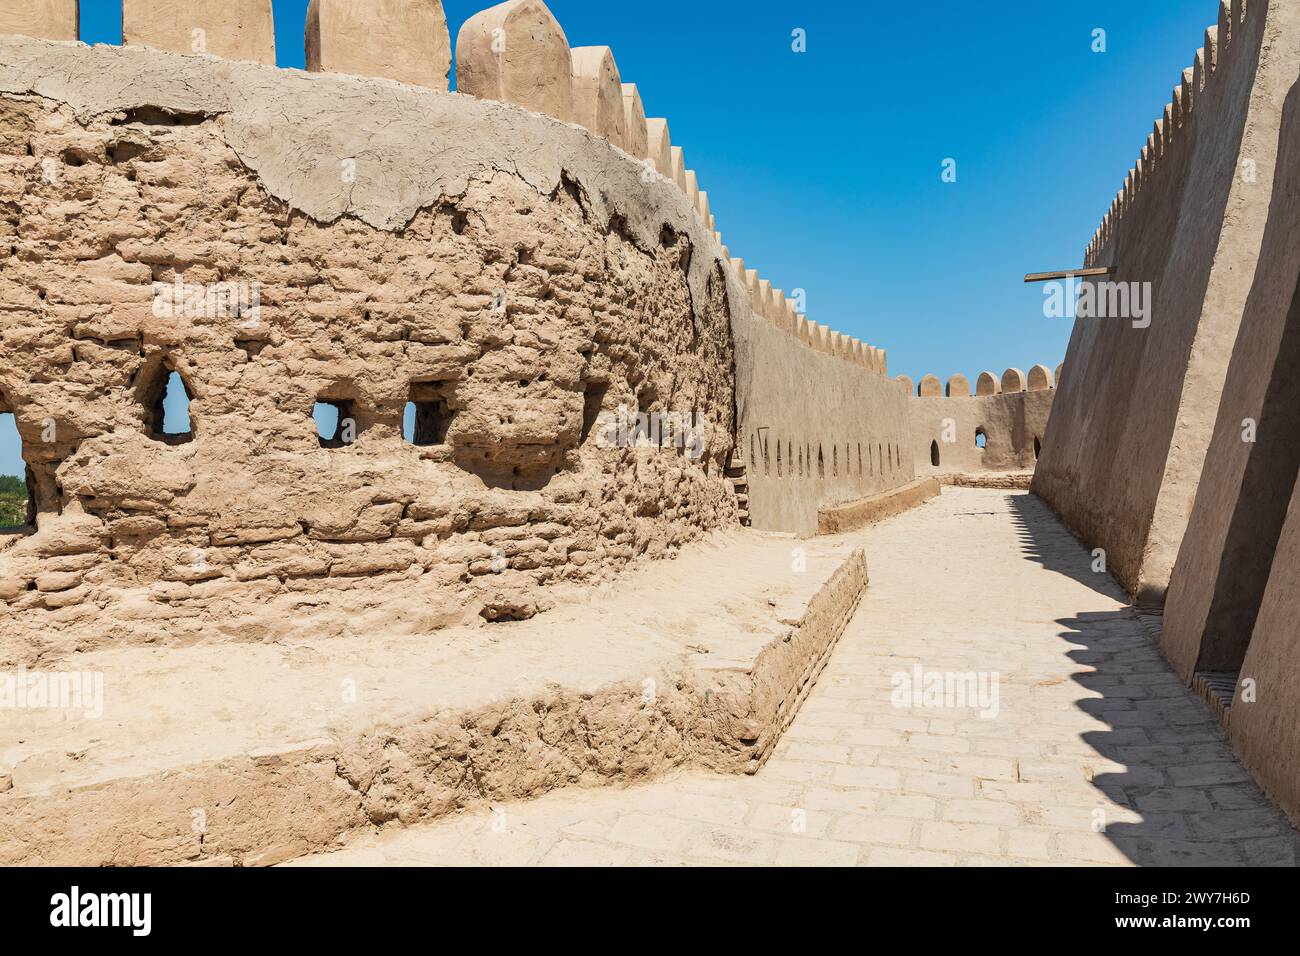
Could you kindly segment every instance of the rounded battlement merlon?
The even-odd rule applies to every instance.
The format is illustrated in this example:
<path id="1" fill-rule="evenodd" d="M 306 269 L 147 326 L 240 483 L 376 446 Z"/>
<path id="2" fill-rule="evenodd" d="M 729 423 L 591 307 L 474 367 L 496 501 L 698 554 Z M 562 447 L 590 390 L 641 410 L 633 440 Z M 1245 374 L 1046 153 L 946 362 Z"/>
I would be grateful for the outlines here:
<path id="1" fill-rule="evenodd" d="M 1197 74 L 1194 67 L 1190 67 L 1184 70 L 1182 77 L 1183 117 L 1184 124 L 1188 121 L 1195 108 L 1199 98 L 1196 82 Z"/>
<path id="2" fill-rule="evenodd" d="M 778 289 L 773 291 L 772 296 L 772 320 L 778 327 L 787 331 L 791 330 L 788 324 L 788 304 L 783 290 Z"/>
<path id="3" fill-rule="evenodd" d="M 441 0 L 311 0 L 308 8 L 305 31 L 306 68 L 310 72 L 328 72 L 387 78 L 401 82 L 442 90 L 448 90 L 451 65 L 451 43 Z"/>
<path id="4" fill-rule="evenodd" d="M 561 26 L 541 0 L 509 0 L 475 14 L 462 25 L 456 42 L 456 79 L 458 92 L 479 98 L 511 103 L 567 123 L 574 120 L 572 72 L 573 68 L 568 40 Z"/>
<path id="5" fill-rule="evenodd" d="M 816 351 L 821 351 L 821 336 L 822 328 L 817 322 L 810 320 L 807 321 L 808 345 Z"/>
<path id="6" fill-rule="evenodd" d="M 826 354 L 832 354 L 831 343 L 830 337 L 831 333 L 829 328 L 823 325 L 818 325 L 815 338 L 816 348 L 820 351 Z"/>
<path id="7" fill-rule="evenodd" d="M 811 324 L 805 316 L 800 315 L 797 320 L 796 331 L 796 338 L 803 344 L 811 347 Z"/>
<path id="8" fill-rule="evenodd" d="M 51 40 L 74 41 L 79 40 L 79 0 L 6 0 L 0 3 L 0 34 L 11 34 Z"/>
<path id="9" fill-rule="evenodd" d="M 606 45 L 571 48 L 574 121 L 594 135 L 607 140 L 610 144 L 627 150 L 627 135 L 621 79 L 612 51 Z"/>
<path id="10" fill-rule="evenodd" d="M 917 393 L 918 397 L 929 398 L 934 398 L 943 397 L 943 384 L 939 378 L 931 374 L 927 374 L 919 380 L 917 387 Z"/>
<path id="11" fill-rule="evenodd" d="M 671 166 L 671 178 L 683 192 L 687 191 L 687 182 L 683 148 L 676 146 L 670 146 Z"/>
<path id="12" fill-rule="evenodd" d="M 687 168 L 684 173 L 685 181 L 684 191 L 692 206 L 698 208 L 698 197 L 699 191 L 697 173 L 692 169 Z"/>
<path id="13" fill-rule="evenodd" d="M 133 0 L 122 0 L 122 41 L 125 46 L 140 45 L 175 53 L 208 53 L 228 59 L 251 61 L 272 66 L 276 64 L 272 0 Z"/>
<path id="14" fill-rule="evenodd" d="M 650 158 L 648 143 L 648 129 L 642 101 L 636 84 L 623 83 L 621 87 L 624 117 L 626 152 L 639 159 Z"/>
<path id="15" fill-rule="evenodd" d="M 990 371 L 982 371 L 976 378 L 973 393 L 970 380 L 965 374 L 957 373 L 949 377 L 945 385 L 936 375 L 928 374 L 919 379 L 912 395 L 919 398 L 976 399 L 1033 391 L 1052 390 L 1059 383 L 1062 366 L 1057 366 L 1055 373 L 1045 364 L 1035 364 L 1027 375 L 1016 368 L 1009 368 L 1000 376 Z M 880 352 L 883 375 L 884 354 Z"/>
<path id="16" fill-rule="evenodd" d="M 666 119 L 658 118 L 650 118 L 645 120 L 647 135 L 647 158 L 651 159 L 660 175 L 672 180 L 672 151 L 669 127 Z"/>

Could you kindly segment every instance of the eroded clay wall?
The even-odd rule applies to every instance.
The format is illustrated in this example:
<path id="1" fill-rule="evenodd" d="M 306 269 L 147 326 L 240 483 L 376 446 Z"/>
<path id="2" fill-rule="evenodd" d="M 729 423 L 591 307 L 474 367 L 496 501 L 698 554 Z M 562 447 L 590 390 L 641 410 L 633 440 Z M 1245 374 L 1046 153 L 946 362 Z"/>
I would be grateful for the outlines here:
<path id="1" fill-rule="evenodd" d="M 1089 545 L 1105 548 L 1110 569 L 1144 603 L 1162 603 L 1212 435 L 1229 358 L 1253 278 L 1269 209 L 1282 105 L 1300 64 L 1300 5 L 1264 0 L 1222 6 L 1219 24 L 1207 32 L 1207 44 L 1183 79 L 1087 255 L 1087 265 L 1112 267 L 1106 282 L 1151 283 L 1150 326 L 1137 328 L 1129 316 L 1079 319 L 1075 324 L 1066 361 L 1069 372 L 1059 390 L 1033 487 Z"/>
<path id="2" fill-rule="evenodd" d="M 1269 218 L 1245 313 L 1234 348 L 1215 426 L 1188 527 L 1172 577 L 1164 617 L 1162 648 L 1182 676 L 1189 680 L 1195 671 L 1239 672 L 1256 619 L 1300 466 L 1300 442 L 1294 420 L 1300 405 L 1300 182 L 1300 84 L 1296 84 L 1287 98 Z"/>
<path id="3" fill-rule="evenodd" d="M 785 329 L 761 318 L 740 316 L 735 325 L 737 366 L 736 397 L 738 440 L 736 454 L 747 470 L 749 519 L 756 529 L 815 535 L 818 510 L 863 498 L 906 484 L 915 477 L 908 451 L 907 390 L 903 384 L 858 364 L 796 342 Z"/>
<path id="4" fill-rule="evenodd" d="M 0 652 L 26 661 L 59 649 L 63 625 L 108 614 L 103 640 L 263 639 L 296 631 L 405 633 L 477 616 L 493 621 L 528 616 L 551 603 L 552 586 L 603 579 L 639 556 L 669 555 L 681 544 L 750 515 L 755 526 L 813 533 L 818 510 L 905 483 L 906 412 L 884 352 L 811 321 L 724 246 L 707 198 L 661 119 L 647 119 L 637 86 L 623 83 L 609 48 L 570 49 L 562 28 L 540 0 L 507 0 L 463 24 L 455 68 L 471 95 L 445 93 L 446 29 L 439 4 L 421 11 L 421 28 L 393 38 L 363 26 L 388 9 L 388 0 L 317 1 L 307 19 L 308 73 L 273 69 L 269 5 L 260 0 L 237 7 L 204 6 L 208 58 L 174 56 L 175 38 L 131 33 L 122 49 L 0 38 L 0 209 L 9 243 L 0 288 L 0 411 L 13 411 L 22 436 L 34 522 L 0 539 L 0 611 L 15 621 Z M 737 410 L 772 453 L 748 490 L 724 475 L 739 463 Z M 170 384 L 188 397 L 189 431 L 168 435 L 163 396 Z M 337 410 L 339 435 L 320 435 L 311 414 L 318 402 Z M 163 32 L 185 33 L 171 11 Z M 402 432 L 412 402 L 415 433 Z"/>
<path id="5" fill-rule="evenodd" d="M 1271 573 L 1245 657 L 1228 721 L 1228 731 L 1236 752 L 1267 793 L 1284 809 L 1292 821 L 1300 827 L 1300 685 L 1294 677 L 1300 670 L 1300 631 L 1296 623 L 1300 618 L 1300 493 L 1292 498 L 1272 563 Z"/>
<path id="6" fill-rule="evenodd" d="M 731 310 L 748 306 L 710 229 L 673 182 L 644 180 L 642 165 L 585 132 L 513 106 L 377 81 L 175 55 L 142 48 L 92 47 L 0 38 L 0 259 L 0 401 L 15 412 L 36 498 L 36 530 L 0 541 L 0 615 L 6 616 L 4 657 L 25 657 L 57 642 L 58 624 L 104 613 L 133 620 L 131 634 L 182 640 L 188 632 L 262 639 L 266 628 L 247 623 L 250 604 L 287 598 L 306 622 L 328 596 L 344 595 L 343 612 L 322 627 L 408 630 L 474 614 L 493 620 L 529 615 L 546 602 L 544 585 L 602 577 L 640 555 L 658 555 L 736 519 L 736 502 L 722 471 L 735 433 Z M 597 415 L 683 411 L 703 422 L 704 451 L 599 446 Z M 261 299 L 258 311 L 159 315 L 159 291 L 255 282 Z M 191 440 L 156 435 L 160 383 L 175 370 L 190 396 Z M 314 401 L 338 402 L 356 422 L 356 441 L 345 447 L 323 447 L 311 416 Z M 423 446 L 403 440 L 400 418 L 409 399 L 435 407 L 442 433 Z M 127 639 L 124 628 L 105 626 L 104 640 Z"/>
<path id="7" fill-rule="evenodd" d="M 909 439 L 908 453 L 919 476 L 1025 471 L 1034 470 L 1051 413 L 1055 394 L 1053 374 L 1041 366 L 1035 366 L 1034 387 L 1029 389 L 1026 377 L 1016 369 L 1009 369 L 999 380 L 986 371 L 979 377 L 978 394 L 972 395 L 966 376 L 953 376 L 943 394 L 938 394 L 938 379 L 926 375 L 914 393 L 907 378 L 902 379 L 911 397 L 908 403 Z"/>

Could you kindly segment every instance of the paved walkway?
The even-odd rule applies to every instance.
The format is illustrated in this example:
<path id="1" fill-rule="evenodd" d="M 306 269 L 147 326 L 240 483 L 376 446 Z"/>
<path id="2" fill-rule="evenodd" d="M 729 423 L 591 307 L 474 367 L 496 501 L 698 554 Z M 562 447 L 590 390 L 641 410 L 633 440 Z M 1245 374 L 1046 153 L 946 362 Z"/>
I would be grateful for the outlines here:
<path id="1" fill-rule="evenodd" d="M 533 800 L 359 839 L 344 850 L 296 861 L 308 865 L 546 864 L 863 864 L 867 865 L 1124 864 L 1295 865 L 1297 836 L 1232 758 L 1216 719 L 1174 676 L 1108 576 L 1091 571 L 1091 557 L 1036 498 L 1017 492 L 946 488 L 941 499 L 855 536 L 867 550 L 872 585 L 827 668 L 771 760 L 755 776 L 734 778 L 693 772 L 627 789 L 567 789 Z M 972 673 L 977 695 L 960 700 L 955 677 Z M 900 681 L 918 676 L 921 689 L 910 695 Z M 934 678 L 953 677 L 940 691 Z"/>

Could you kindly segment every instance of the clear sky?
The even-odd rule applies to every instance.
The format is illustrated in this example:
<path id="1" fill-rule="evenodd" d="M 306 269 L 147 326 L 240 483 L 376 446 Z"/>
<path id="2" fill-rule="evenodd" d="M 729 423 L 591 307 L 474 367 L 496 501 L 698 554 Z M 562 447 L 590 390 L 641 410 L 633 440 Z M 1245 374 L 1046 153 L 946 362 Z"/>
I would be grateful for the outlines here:
<path id="1" fill-rule="evenodd" d="M 963 0 L 818 2 L 659 0 L 652 4 L 585 0 L 553 0 L 549 4 L 573 46 L 609 44 L 625 81 L 638 84 L 648 115 L 668 118 L 674 144 L 684 146 L 688 166 L 696 170 L 728 249 L 783 290 L 805 289 L 808 317 L 888 351 L 891 374 L 940 376 L 1062 362 L 1068 342 L 1069 320 L 1044 318 L 1041 286 L 1025 286 L 1024 273 L 1077 266 L 1097 225 L 1217 12 L 1217 0 L 1007 0 L 994 4 Z M 303 67 L 302 27 L 308 0 L 274 0 L 279 65 Z M 120 1 L 82 0 L 82 38 L 89 42 L 120 43 Z M 444 0 L 453 42 L 460 25 L 489 0 Z M 21 473 L 14 444 L 0 424 L 0 473 Z M 792 52 L 793 30 L 806 31 L 806 53 Z M 956 183 L 941 179 L 945 159 L 956 160 Z M 1106 52 L 1093 53 L 1095 29 L 1106 30 Z"/>

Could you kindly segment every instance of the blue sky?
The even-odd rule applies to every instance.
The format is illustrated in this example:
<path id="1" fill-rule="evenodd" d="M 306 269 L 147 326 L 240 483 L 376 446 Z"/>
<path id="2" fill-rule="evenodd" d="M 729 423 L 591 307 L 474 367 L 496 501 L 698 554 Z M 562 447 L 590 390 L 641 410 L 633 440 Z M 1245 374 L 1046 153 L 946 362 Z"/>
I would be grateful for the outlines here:
<path id="1" fill-rule="evenodd" d="M 948 375 L 1062 362 L 1069 337 L 1069 320 L 1044 318 L 1041 286 L 1025 286 L 1023 274 L 1081 264 L 1083 250 L 1217 12 L 1216 0 L 1005 0 L 997 4 L 940 0 L 907 4 L 869 0 L 851 3 L 705 2 L 610 3 L 606 0 L 552 0 L 551 7 L 573 45 L 610 45 L 625 81 L 638 83 L 648 115 L 668 117 L 673 139 L 697 172 L 728 248 L 782 289 L 806 289 L 808 317 L 889 351 L 890 373 Z M 279 64 L 303 66 L 302 27 L 308 0 L 274 0 Z M 82 34 L 87 42 L 120 42 L 120 2 L 82 0 Z M 452 36 L 487 0 L 444 0 Z M 0 427 L 0 473 L 16 471 L 17 452 Z M 791 32 L 806 30 L 807 53 L 792 52 Z M 1106 29 L 1106 53 L 1093 53 L 1093 30 Z M 957 182 L 942 182 L 942 164 L 956 159 Z"/>

